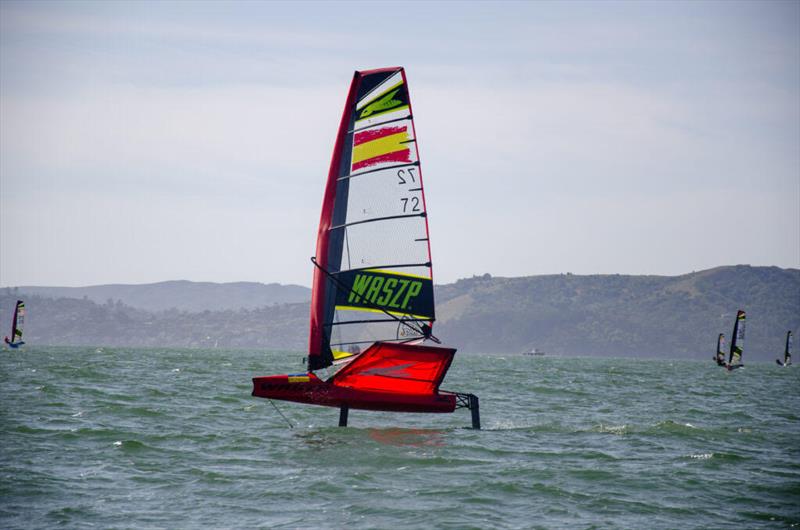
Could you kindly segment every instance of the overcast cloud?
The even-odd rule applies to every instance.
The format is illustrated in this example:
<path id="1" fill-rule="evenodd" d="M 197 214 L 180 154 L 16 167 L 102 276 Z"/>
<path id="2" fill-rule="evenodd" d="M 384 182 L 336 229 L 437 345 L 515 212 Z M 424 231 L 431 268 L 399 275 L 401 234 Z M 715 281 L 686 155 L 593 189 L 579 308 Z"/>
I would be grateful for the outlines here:
<path id="1" fill-rule="evenodd" d="M 800 2 L 575 3 L 290 3 L 0 2 L 0 285 L 80 285 L 171 280 L 280 282 L 309 285 L 319 210 L 334 138 L 353 70 L 402 64 L 407 70 L 425 179 L 436 281 L 447 282 L 482 272 L 510 276 L 565 272 L 582 273 L 673 274 L 737 263 L 800 267 Z"/>

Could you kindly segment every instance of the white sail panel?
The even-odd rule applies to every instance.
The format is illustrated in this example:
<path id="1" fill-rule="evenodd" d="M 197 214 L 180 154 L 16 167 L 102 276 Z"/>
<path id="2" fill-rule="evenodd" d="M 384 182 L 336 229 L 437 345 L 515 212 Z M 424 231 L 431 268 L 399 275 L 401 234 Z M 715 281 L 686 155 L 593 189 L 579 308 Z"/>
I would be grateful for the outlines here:
<path id="1" fill-rule="evenodd" d="M 420 214 L 425 212 L 418 170 L 415 166 L 387 169 L 369 173 L 350 179 L 350 198 L 347 209 L 347 224 L 381 218 L 413 214 Z"/>

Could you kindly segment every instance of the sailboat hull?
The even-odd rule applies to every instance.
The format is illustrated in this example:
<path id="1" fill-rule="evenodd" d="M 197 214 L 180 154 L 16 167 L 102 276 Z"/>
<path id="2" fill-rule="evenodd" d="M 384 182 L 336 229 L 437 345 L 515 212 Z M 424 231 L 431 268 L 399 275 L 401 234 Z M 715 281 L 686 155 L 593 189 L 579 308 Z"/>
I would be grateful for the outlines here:
<path id="1" fill-rule="evenodd" d="M 376 342 L 327 381 L 320 380 L 315 374 L 278 375 L 253 378 L 253 396 L 326 406 L 379 411 L 406 412 L 450 413 L 456 409 L 456 393 L 439 392 L 438 387 L 449 367 L 456 350 L 451 348 Z"/>
<path id="2" fill-rule="evenodd" d="M 425 395 L 405 394 L 362 390 L 340 387 L 326 381 L 322 381 L 312 374 L 308 374 L 309 382 L 289 382 L 289 378 L 295 378 L 299 376 L 278 375 L 252 378 L 254 386 L 252 395 L 258 397 L 340 408 L 346 406 L 352 409 L 399 412 L 446 413 L 454 412 L 456 405 L 456 395 L 447 392 Z"/>

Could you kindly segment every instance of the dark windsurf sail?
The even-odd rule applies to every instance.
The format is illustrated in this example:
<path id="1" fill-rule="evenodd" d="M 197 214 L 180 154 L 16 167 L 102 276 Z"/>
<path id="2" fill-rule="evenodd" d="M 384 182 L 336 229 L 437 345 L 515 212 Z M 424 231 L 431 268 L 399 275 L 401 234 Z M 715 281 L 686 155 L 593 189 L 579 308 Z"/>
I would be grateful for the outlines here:
<path id="1" fill-rule="evenodd" d="M 724 333 L 720 333 L 718 337 L 716 354 L 714 358 L 718 366 L 725 366 L 725 338 Z"/>
<path id="2" fill-rule="evenodd" d="M 793 335 L 791 330 L 787 332 L 785 344 L 784 358 L 782 363 L 779 359 L 775 359 L 777 363 L 783 366 L 788 366 L 792 364 L 791 355 L 793 347 Z"/>
<path id="3" fill-rule="evenodd" d="M 730 354 L 727 366 L 729 370 L 735 369 L 742 366 L 742 358 L 745 336 L 745 324 L 746 318 L 745 311 L 741 310 L 738 310 L 731 341 L 730 350 Z"/>
<path id="4" fill-rule="evenodd" d="M 11 347 L 14 348 L 24 344 L 23 337 L 23 331 L 25 316 L 25 305 L 22 300 L 18 300 L 15 307 L 12 324 L 11 338 L 5 336 L 5 343 Z"/>

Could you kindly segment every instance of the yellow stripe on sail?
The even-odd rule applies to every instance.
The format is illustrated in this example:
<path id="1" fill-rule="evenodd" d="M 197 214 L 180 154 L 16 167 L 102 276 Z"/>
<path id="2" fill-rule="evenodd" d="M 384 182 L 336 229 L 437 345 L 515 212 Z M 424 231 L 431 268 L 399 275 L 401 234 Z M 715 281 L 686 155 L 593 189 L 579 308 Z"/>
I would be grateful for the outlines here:
<path id="1" fill-rule="evenodd" d="M 409 149 L 405 143 L 409 138 L 407 130 L 402 132 L 390 135 L 360 144 L 353 147 L 352 158 L 352 165 L 362 161 L 386 154 Z"/>
<path id="2" fill-rule="evenodd" d="M 408 277 L 426 280 L 431 280 L 430 276 L 425 276 L 407 273 L 387 270 L 381 269 L 365 269 L 366 272 L 372 272 L 379 273 L 387 275 L 399 276 Z"/>
<path id="3" fill-rule="evenodd" d="M 384 314 L 387 312 L 393 315 L 402 317 L 403 316 L 408 316 L 417 319 L 424 320 L 428 320 L 432 318 L 429 316 L 417 315 L 409 313 L 389 310 L 384 311 L 380 309 L 376 309 L 363 307 L 359 307 L 340 305 L 336 305 L 334 309 L 339 310 L 358 311 L 365 312 L 380 313 Z"/>
<path id="4" fill-rule="evenodd" d="M 335 360 L 339 360 L 355 355 L 355 353 L 332 349 L 332 353 Z"/>

